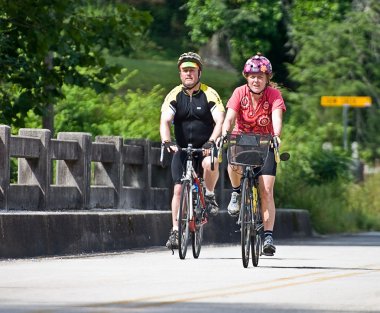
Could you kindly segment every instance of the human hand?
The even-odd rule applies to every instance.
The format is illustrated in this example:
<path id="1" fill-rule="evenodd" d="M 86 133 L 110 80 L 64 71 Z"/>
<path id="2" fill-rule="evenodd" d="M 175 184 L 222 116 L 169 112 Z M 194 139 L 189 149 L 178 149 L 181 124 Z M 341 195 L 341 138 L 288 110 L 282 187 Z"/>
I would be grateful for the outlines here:
<path id="1" fill-rule="evenodd" d="M 178 151 L 178 148 L 176 144 L 172 142 L 168 141 L 165 141 L 164 143 L 163 141 L 161 145 L 170 153 L 170 152 L 174 152 Z"/>
<path id="2" fill-rule="evenodd" d="M 207 142 L 203 144 L 202 148 L 206 150 L 207 150 L 211 149 L 215 147 L 215 143 L 214 140 L 211 140 L 207 141 Z"/>

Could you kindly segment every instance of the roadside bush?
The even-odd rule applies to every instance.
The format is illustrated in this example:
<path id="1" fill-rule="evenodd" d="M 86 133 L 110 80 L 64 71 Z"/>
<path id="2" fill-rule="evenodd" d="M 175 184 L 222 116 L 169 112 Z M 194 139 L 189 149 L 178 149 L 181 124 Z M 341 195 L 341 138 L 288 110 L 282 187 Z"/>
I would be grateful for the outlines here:
<path id="1" fill-rule="evenodd" d="M 163 89 L 158 85 L 153 87 L 153 89 L 145 92 L 138 89 L 134 91 L 128 89 L 128 80 L 136 74 L 136 71 L 127 74 L 125 70 L 122 75 L 118 78 L 118 82 L 112 85 L 115 91 L 113 94 L 96 94 L 92 89 L 73 87 L 65 88 L 66 99 L 59 102 L 56 106 L 56 114 L 55 118 L 56 128 L 56 132 L 63 131 L 71 131 L 90 132 L 93 136 L 100 135 L 118 135 L 124 138 L 145 138 L 153 140 L 159 140 L 159 128 L 160 110 L 163 97 Z"/>

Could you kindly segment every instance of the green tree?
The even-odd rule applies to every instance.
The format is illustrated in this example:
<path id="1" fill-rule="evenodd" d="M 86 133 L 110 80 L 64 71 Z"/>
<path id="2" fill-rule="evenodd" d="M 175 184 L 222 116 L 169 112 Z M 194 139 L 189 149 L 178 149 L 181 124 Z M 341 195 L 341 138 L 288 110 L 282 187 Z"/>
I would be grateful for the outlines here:
<path id="1" fill-rule="evenodd" d="M 143 37 L 151 20 L 150 14 L 138 11 L 132 7 L 115 1 L 64 0 L 0 0 L 0 70 L 2 74 L 0 81 L 0 122 L 16 126 L 23 126 L 25 117 L 30 109 L 37 115 L 51 118 L 52 107 L 58 99 L 65 97 L 61 89 L 64 84 L 91 88 L 98 93 L 108 90 L 115 74 L 120 72 L 120 66 L 107 66 L 103 51 L 106 49 L 112 53 L 120 53 L 127 54 L 145 43 Z"/>
<path id="2" fill-rule="evenodd" d="M 90 132 L 93 136 L 100 135 L 118 135 L 124 138 L 144 138 L 160 141 L 158 129 L 161 105 L 164 94 L 163 88 L 158 85 L 154 87 L 150 91 L 134 90 L 128 89 L 130 79 L 137 74 L 137 70 L 130 72 L 124 69 L 120 75 L 116 75 L 115 80 L 110 86 L 116 91 L 112 93 L 102 93 L 98 95 L 92 88 L 73 87 L 63 86 L 66 97 L 57 103 L 56 125 L 57 131 L 71 131 Z"/>
<path id="3" fill-rule="evenodd" d="M 342 124 L 342 109 L 322 108 L 319 104 L 321 95 L 340 95 L 371 96 L 374 101 L 373 107 L 369 109 L 350 109 L 350 129 L 351 140 L 359 141 L 367 156 L 372 159 L 380 156 L 379 146 L 380 140 L 377 135 L 380 130 L 378 121 L 380 117 L 379 107 L 380 99 L 380 71 L 378 66 L 380 55 L 380 30 L 378 26 L 380 21 L 380 3 L 376 1 L 353 2 L 349 1 L 328 1 L 321 0 L 311 2 L 295 1 L 291 10 L 291 14 L 293 28 L 290 37 L 295 53 L 294 63 L 289 65 L 290 76 L 297 86 L 295 93 L 289 96 L 293 99 L 291 109 L 292 113 L 291 124 L 308 124 L 308 128 L 323 127 L 329 123 Z M 342 127 L 335 135 L 328 131 L 324 132 L 325 140 L 341 145 Z M 308 137 L 315 135 L 315 130 Z"/>
<path id="4" fill-rule="evenodd" d="M 191 29 L 190 33 L 192 41 L 200 45 L 206 44 L 214 34 L 218 34 L 225 40 L 224 47 L 228 47 L 230 51 L 231 60 L 235 67 L 240 71 L 246 59 L 259 51 L 263 53 L 272 61 L 276 74 L 276 80 L 283 82 L 286 77 L 286 72 L 283 63 L 286 58 L 286 30 L 284 8 L 281 0 L 261 1 L 240 1 L 218 0 L 189 0 L 186 6 L 188 13 L 186 23 Z"/>

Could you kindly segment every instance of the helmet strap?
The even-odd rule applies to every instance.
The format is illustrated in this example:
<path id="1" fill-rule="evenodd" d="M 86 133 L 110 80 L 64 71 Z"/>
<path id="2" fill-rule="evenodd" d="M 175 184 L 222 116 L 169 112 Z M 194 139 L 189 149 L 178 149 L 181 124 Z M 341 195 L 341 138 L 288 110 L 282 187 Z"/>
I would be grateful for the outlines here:
<path id="1" fill-rule="evenodd" d="M 269 85 L 269 82 L 268 82 L 263 89 L 263 90 L 258 93 L 253 91 L 249 86 L 247 82 L 247 87 L 249 88 L 250 92 L 256 95 L 262 95 L 263 93 Z"/>
<path id="2" fill-rule="evenodd" d="M 248 85 L 247 83 L 248 89 L 249 87 L 250 92 L 256 95 L 262 95 L 265 90 L 267 88 L 267 84 L 262 91 L 258 92 L 258 93 L 253 91 Z"/>

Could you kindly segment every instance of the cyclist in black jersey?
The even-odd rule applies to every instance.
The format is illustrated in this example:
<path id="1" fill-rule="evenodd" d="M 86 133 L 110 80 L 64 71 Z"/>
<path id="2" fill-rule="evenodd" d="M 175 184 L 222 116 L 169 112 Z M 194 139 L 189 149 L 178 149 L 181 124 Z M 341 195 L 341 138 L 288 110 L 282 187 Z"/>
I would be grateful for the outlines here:
<path id="1" fill-rule="evenodd" d="M 185 153 L 178 150 L 178 146 L 185 148 L 190 143 L 196 148 L 215 149 L 215 141 L 220 135 L 223 122 L 225 109 L 217 92 L 200 81 L 203 66 L 201 57 L 197 54 L 192 52 L 187 52 L 180 56 L 177 63 L 181 80 L 181 84 L 173 88 L 168 94 L 163 102 L 161 110 L 160 133 L 162 142 L 168 150 L 174 152 L 171 167 L 172 176 L 174 183 L 174 188 L 173 197 L 171 202 L 172 216 L 172 227 L 166 246 L 171 249 L 178 248 L 178 225 L 177 216 L 180 203 L 181 185 L 181 179 L 183 171 L 185 159 Z M 211 156 L 207 153 L 198 157 L 201 163 L 200 171 L 203 175 L 206 188 L 206 193 L 205 198 L 209 211 L 211 215 L 216 215 L 219 209 L 215 199 L 214 189 L 219 175 L 218 162 L 216 156 L 214 159 L 214 171 L 211 170 Z M 174 123 L 174 130 L 175 142 L 172 140 L 170 127 Z"/>

